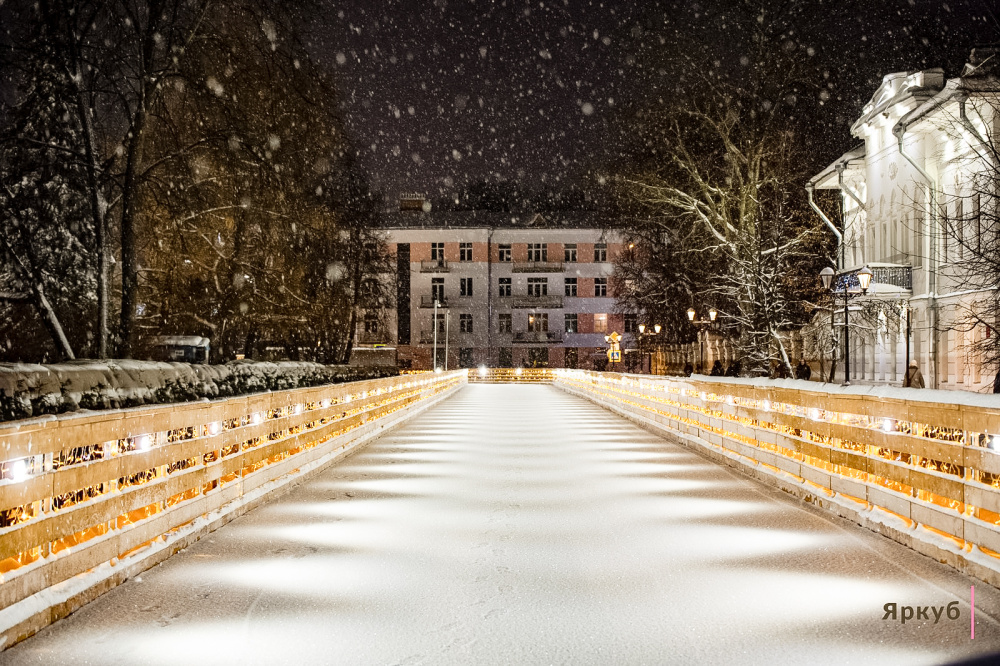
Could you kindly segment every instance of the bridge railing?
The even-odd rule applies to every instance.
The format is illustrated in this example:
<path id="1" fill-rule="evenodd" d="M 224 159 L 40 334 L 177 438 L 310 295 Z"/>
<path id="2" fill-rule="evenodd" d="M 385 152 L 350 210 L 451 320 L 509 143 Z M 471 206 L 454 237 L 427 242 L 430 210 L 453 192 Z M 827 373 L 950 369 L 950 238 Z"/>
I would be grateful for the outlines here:
<path id="1" fill-rule="evenodd" d="M 156 563 L 138 561 L 151 555 L 160 559 L 188 544 L 182 537 L 213 521 L 220 526 L 293 478 L 336 458 L 357 443 L 466 380 L 465 370 L 446 373 L 431 373 L 268 393 L 212 401 L 93 412 L 0 424 L 0 647 L 15 642 L 126 578 L 126 563 L 137 562 L 137 571 Z M 45 591 L 47 600 L 64 600 L 48 609 L 45 603 L 32 603 L 31 596 Z M 73 587 L 89 591 L 74 596 Z"/>
<path id="2" fill-rule="evenodd" d="M 468 373 L 469 382 L 476 383 L 551 383 L 555 377 L 555 370 L 544 368 L 482 368 L 469 368 Z"/>
<path id="3" fill-rule="evenodd" d="M 846 389 L 796 381 L 755 383 L 751 380 L 675 380 L 656 377 L 580 371 L 557 371 L 555 384 L 684 439 L 736 461 L 757 475 L 769 475 L 787 490 L 820 504 L 835 498 L 850 511 L 839 513 L 864 520 L 872 527 L 925 553 L 940 555 L 940 549 L 927 550 L 926 544 L 944 544 L 948 552 L 963 554 L 949 562 L 996 585 L 1000 584 L 1000 402 L 991 396 L 947 392 L 860 387 Z"/>

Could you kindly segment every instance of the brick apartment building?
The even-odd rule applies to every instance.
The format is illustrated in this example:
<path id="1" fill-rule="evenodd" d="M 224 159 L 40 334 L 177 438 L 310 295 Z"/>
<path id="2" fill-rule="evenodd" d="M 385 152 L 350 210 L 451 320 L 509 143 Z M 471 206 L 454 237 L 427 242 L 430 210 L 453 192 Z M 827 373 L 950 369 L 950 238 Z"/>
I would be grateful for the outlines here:
<path id="1" fill-rule="evenodd" d="M 591 213 L 541 214 L 524 215 L 482 212 L 433 212 L 410 209 L 388 214 L 386 233 L 389 248 L 396 258 L 397 306 L 380 338 L 396 344 L 400 365 L 417 369 L 432 369 L 436 322 L 438 365 L 449 367 L 509 367 L 532 366 L 593 368 L 608 348 L 604 336 L 613 331 L 626 335 L 626 346 L 635 330 L 635 319 L 613 313 L 615 301 L 610 282 L 613 262 L 622 245 L 617 234 L 602 229 L 597 216 Z M 370 316 L 367 328 L 378 327 Z M 435 301 L 439 305 L 435 322 Z"/>

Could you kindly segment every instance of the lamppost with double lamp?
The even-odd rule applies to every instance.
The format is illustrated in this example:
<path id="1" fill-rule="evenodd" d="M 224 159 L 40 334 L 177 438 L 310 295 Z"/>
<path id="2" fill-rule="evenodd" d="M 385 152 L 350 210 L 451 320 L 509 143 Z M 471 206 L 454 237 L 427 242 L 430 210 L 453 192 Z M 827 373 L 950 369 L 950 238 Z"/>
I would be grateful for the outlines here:
<path id="1" fill-rule="evenodd" d="M 638 324 L 639 337 L 640 357 L 642 357 L 643 343 L 642 344 L 643 339 L 656 335 L 658 335 L 661 330 L 661 325 L 656 323 L 653 327 L 653 331 L 648 334 L 645 333 L 646 329 L 646 324 Z M 645 354 L 650 357 L 650 363 L 649 374 L 652 374 L 651 360 L 651 356 L 649 352 Z"/>
<path id="2" fill-rule="evenodd" d="M 705 339 L 707 336 L 707 328 L 714 324 L 718 314 L 716 308 L 710 308 L 709 313 L 709 319 L 696 320 L 697 311 L 692 307 L 687 310 L 687 315 L 690 322 L 698 327 L 699 333 L 701 340 L 701 347 L 700 368 L 702 374 L 707 374 L 707 370 L 705 367 Z"/>
<path id="3" fill-rule="evenodd" d="M 855 274 L 849 273 L 841 274 L 835 285 L 834 278 L 837 274 L 832 267 L 825 267 L 820 273 L 821 278 L 824 288 L 829 289 L 836 295 L 841 284 L 844 300 L 844 350 L 845 368 L 843 385 L 850 385 L 850 367 L 849 318 L 849 300 L 851 296 L 866 295 L 874 273 L 866 266 Z M 851 277 L 856 276 L 858 285 L 858 289 L 854 291 Z"/>

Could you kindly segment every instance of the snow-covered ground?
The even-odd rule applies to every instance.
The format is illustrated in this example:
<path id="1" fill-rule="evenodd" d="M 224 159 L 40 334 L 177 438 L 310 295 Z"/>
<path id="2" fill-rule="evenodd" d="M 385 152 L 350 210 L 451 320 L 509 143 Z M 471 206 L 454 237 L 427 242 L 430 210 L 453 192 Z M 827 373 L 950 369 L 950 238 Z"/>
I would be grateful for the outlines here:
<path id="1" fill-rule="evenodd" d="M 0 655 L 3 664 L 456 664 L 576 664 L 761 663 L 934 664 L 991 650 L 1000 651 L 1000 592 L 870 532 L 823 514 L 664 441 L 601 409 L 546 385 L 471 385 L 284 498 L 234 521 L 174 558 L 117 588 L 75 614 Z M 883 621 L 883 605 L 943 607 L 955 600 L 962 614 L 959 620 Z M 976 638 L 970 641 L 969 596 L 976 584 Z"/>

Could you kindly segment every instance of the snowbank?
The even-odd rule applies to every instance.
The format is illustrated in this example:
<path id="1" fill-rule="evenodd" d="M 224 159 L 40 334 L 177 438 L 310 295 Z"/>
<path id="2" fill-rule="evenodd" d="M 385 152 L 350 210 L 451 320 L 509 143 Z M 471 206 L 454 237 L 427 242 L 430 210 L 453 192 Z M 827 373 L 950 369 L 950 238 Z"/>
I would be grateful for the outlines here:
<path id="1" fill-rule="evenodd" d="M 113 409 L 151 404 L 174 403 L 377 378 L 398 374 L 395 367 L 361 367 L 333 366 L 310 362 L 271 362 L 235 361 L 222 365 L 203 365 L 180 363 L 124 360 L 92 361 L 84 360 L 52 365 L 20 364 L 0 364 L 0 422 L 87 409 Z"/>

